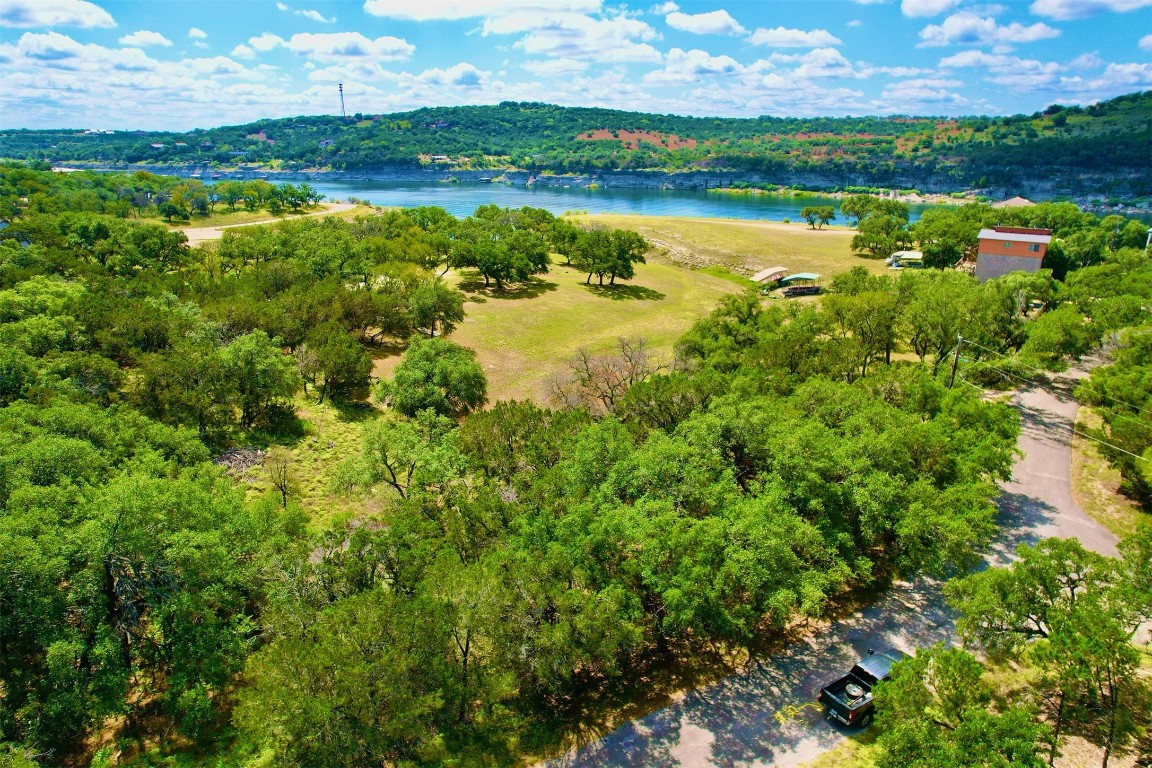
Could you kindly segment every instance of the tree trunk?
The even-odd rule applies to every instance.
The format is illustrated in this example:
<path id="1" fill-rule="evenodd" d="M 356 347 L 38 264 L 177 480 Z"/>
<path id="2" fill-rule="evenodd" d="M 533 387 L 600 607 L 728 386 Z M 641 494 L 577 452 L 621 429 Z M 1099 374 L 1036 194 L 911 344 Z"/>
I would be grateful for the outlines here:
<path id="1" fill-rule="evenodd" d="M 1050 767 L 1054 765 L 1054 760 L 1057 755 L 1059 738 L 1061 732 L 1065 701 L 1065 692 L 1061 689 L 1059 699 L 1059 703 L 1056 711 L 1055 722 L 1048 764 Z"/>

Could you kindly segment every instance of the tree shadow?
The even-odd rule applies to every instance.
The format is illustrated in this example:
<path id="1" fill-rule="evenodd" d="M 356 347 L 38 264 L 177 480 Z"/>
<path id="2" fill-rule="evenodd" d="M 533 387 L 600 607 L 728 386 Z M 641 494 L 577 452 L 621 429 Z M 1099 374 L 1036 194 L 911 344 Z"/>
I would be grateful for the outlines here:
<path id="1" fill-rule="evenodd" d="M 339 399 L 334 398 L 329 401 L 336 413 L 338 422 L 361 422 L 374 418 L 379 415 L 379 411 L 367 400 Z M 362 394 L 366 397 L 368 393 L 356 393 Z"/>
<path id="2" fill-rule="evenodd" d="M 583 287 L 595 295 L 617 301 L 632 300 L 641 300 L 654 301 L 666 299 L 666 294 L 644 286 L 624 284 L 610 285 L 589 284 L 585 283 Z"/>
<path id="3" fill-rule="evenodd" d="M 462 275 L 457 287 L 462 291 L 469 294 L 467 300 L 477 303 L 482 303 L 488 299 L 526 299 L 533 298 L 558 289 L 558 284 L 553 282 L 534 277 L 522 283 L 507 283 L 502 289 L 497 287 L 494 281 L 485 287 L 483 276 L 473 271 Z"/>

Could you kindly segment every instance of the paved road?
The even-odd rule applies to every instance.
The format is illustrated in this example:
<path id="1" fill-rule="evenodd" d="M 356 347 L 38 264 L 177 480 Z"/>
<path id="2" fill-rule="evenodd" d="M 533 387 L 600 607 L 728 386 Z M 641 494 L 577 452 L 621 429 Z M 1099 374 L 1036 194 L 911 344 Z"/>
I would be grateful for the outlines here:
<path id="1" fill-rule="evenodd" d="M 954 639 L 954 616 L 943 600 L 939 582 L 920 578 L 912 583 L 898 583 L 873 605 L 833 625 L 831 630 L 799 641 L 783 652 L 754 662 L 737 674 L 693 691 L 673 705 L 629 723 L 581 749 L 548 763 L 551 768 L 583 768 L 593 766 L 695 767 L 700 766 L 798 766 L 845 741 L 846 732 L 825 722 L 814 703 L 819 687 L 872 648 L 888 646 L 908 650 Z M 1022 416 L 1019 458 L 999 500 L 1002 535 L 986 558 L 991 565 L 1007 562 L 1016 546 L 1051 536 L 1079 538 L 1087 548 L 1115 556 L 1117 538 L 1088 517 L 1073 500 L 1070 487 L 1071 456 L 1070 441 L 1077 405 L 1070 396 L 1072 382 L 1065 380 L 1051 392 L 1036 388 L 1022 391 L 1013 399 Z M 1070 376 L 1077 379 L 1085 374 L 1075 371 Z"/>

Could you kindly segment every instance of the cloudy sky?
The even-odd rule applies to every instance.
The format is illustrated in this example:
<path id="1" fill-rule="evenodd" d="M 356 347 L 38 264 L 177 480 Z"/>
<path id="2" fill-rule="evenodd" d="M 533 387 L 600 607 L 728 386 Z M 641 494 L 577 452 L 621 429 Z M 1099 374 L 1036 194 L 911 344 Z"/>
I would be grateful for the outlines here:
<path id="1" fill-rule="evenodd" d="M 487 104 L 513 100 L 700 115 L 1012 114 L 1035 111 L 1051 103 L 1086 103 L 1152 87 L 1152 0 L 737 0 L 616 3 L 592 0 L 0 0 L 0 128 L 27 127 L 190 129 L 296 114 L 339 114 L 337 83 L 343 83 L 349 113 L 383 113 L 430 105 Z"/>

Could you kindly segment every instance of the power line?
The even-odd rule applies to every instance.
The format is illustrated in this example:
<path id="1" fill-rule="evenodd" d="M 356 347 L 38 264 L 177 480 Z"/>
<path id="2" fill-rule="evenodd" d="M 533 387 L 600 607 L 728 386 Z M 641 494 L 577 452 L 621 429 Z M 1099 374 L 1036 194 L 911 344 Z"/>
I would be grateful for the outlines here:
<path id="1" fill-rule="evenodd" d="M 1048 374 L 1045 371 L 1021 362 L 1016 358 L 991 349 L 975 342 L 969 339 L 963 339 L 963 342 L 992 353 L 1009 360 L 1013 360 L 1017 364 L 1027 369 L 1043 375 Z M 1132 409 L 1139 412 L 1152 414 L 1152 409 L 1146 409 L 1118 399 L 1105 393 L 1098 393 L 1103 397 L 1116 403 Z M 1026 381 L 1033 381 L 1023 377 L 1015 377 Z M 1039 386 L 1044 386 L 1038 382 L 1033 382 Z"/>
<path id="2" fill-rule="evenodd" d="M 1139 455 L 1096 437 L 1077 430 L 1074 425 L 1064 425 L 1070 432 L 1090 440 L 1097 442 L 1110 448 L 1138 459 L 1148 461 L 1145 457 Z M 1044 385 L 1026 378 L 1015 375 L 986 364 L 988 368 L 997 372 L 1003 375 L 1012 377 L 1027 382 L 1032 383 L 1048 392 L 1052 394 L 1049 390 L 1045 389 Z M 985 390 L 969 381 L 961 375 L 958 377 L 965 383 L 977 389 L 983 393 Z"/>

